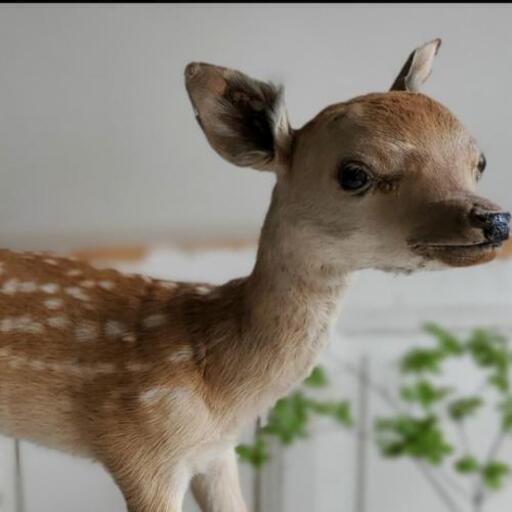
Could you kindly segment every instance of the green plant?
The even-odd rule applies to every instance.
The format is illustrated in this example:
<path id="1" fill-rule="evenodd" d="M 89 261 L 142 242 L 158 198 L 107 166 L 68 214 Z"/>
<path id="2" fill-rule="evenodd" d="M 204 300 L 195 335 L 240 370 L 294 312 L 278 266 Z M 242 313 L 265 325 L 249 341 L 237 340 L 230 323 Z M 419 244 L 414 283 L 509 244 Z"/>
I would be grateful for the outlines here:
<path id="1" fill-rule="evenodd" d="M 434 323 L 428 323 L 423 329 L 433 337 L 434 342 L 430 347 L 410 349 L 400 359 L 399 364 L 402 380 L 399 399 L 390 401 L 394 411 L 391 416 L 376 419 L 375 426 L 377 443 L 382 455 L 389 458 L 408 457 L 418 463 L 427 465 L 427 469 L 436 468 L 440 474 L 448 463 L 461 479 L 471 479 L 469 489 L 460 486 L 459 482 L 451 480 L 445 473 L 435 480 L 435 485 L 449 511 L 461 511 L 460 504 L 475 511 L 482 510 L 489 491 L 500 489 L 511 472 L 510 466 L 499 457 L 506 435 L 512 433 L 512 394 L 510 376 L 512 353 L 508 340 L 496 332 L 486 329 L 474 329 L 466 338 L 458 337 Z M 468 436 L 468 426 L 484 407 L 494 407 L 497 419 L 497 432 L 485 454 L 477 454 Z M 472 393 L 463 393 L 451 386 L 444 385 L 440 382 L 449 375 L 444 366 L 451 361 L 470 364 L 481 374 L 483 381 Z M 449 441 L 447 432 L 451 426 L 457 437 Z M 432 472 L 429 478 L 436 478 Z"/>
<path id="2" fill-rule="evenodd" d="M 413 461 L 432 486 L 450 512 L 459 512 L 463 510 L 482 511 L 490 493 L 503 487 L 512 472 L 512 468 L 500 456 L 505 440 L 512 432 L 512 384 L 511 380 L 512 350 L 506 338 L 491 330 L 478 328 L 471 331 L 468 336 L 460 337 L 436 324 L 428 323 L 423 328 L 433 339 L 429 346 L 410 349 L 399 358 L 398 365 L 400 378 L 398 389 L 393 393 L 366 375 L 361 375 L 349 365 L 343 365 L 372 391 L 385 401 L 391 413 L 374 418 L 374 425 L 367 439 L 373 438 L 381 455 L 386 458 L 407 458 Z M 345 427 L 353 425 L 350 404 L 346 401 L 318 401 L 308 395 L 308 389 L 327 387 L 328 380 L 325 370 L 318 366 L 299 390 L 278 401 L 270 412 L 267 425 L 257 431 L 253 444 L 238 446 L 238 453 L 243 460 L 259 468 L 269 459 L 267 440 L 272 435 L 286 446 L 307 435 L 309 423 L 316 414 L 327 415 Z M 471 441 L 468 428 L 484 408 L 493 408 L 496 415 L 496 434 L 483 454 L 476 451 Z M 482 382 L 471 393 L 463 392 L 447 382 L 450 376 L 447 364 L 470 364 L 481 376 Z"/>
<path id="3" fill-rule="evenodd" d="M 257 429 L 253 443 L 249 444 L 242 444 L 237 447 L 237 453 L 241 459 L 259 469 L 269 458 L 269 453 L 267 441 L 270 436 L 276 438 L 284 445 L 289 445 L 297 440 L 309 436 L 308 427 L 314 415 L 327 416 L 343 426 L 350 426 L 352 422 L 350 406 L 347 400 L 339 401 L 333 401 L 319 400 L 311 396 L 310 392 L 314 389 L 325 388 L 329 383 L 325 370 L 321 367 L 315 367 L 310 375 L 304 382 L 302 388 L 293 392 L 288 396 L 279 400 L 269 413 L 266 425 Z"/>

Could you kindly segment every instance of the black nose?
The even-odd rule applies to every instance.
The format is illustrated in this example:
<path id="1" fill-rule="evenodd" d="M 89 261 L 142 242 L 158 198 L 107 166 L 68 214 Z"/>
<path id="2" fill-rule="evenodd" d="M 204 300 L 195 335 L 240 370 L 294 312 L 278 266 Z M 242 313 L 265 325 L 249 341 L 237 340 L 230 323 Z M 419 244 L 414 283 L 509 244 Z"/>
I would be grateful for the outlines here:
<path id="1" fill-rule="evenodd" d="M 508 239 L 509 235 L 509 225 L 511 218 L 511 214 L 507 212 L 482 212 L 484 211 L 474 209 L 470 214 L 474 224 L 483 229 L 484 235 L 489 242 L 501 242 Z"/>

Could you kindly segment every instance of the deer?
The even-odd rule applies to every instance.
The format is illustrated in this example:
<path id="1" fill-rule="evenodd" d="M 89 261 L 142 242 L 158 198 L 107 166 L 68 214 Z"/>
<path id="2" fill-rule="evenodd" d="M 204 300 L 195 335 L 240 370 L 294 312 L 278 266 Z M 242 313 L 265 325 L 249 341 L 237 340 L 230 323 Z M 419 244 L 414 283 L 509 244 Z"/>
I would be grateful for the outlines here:
<path id="1" fill-rule="evenodd" d="M 214 286 L 207 283 L 174 281 L 98 267 L 88 262 L 46 252 L 0 250 L 0 433 L 96 461 L 108 471 L 123 494 L 128 512 L 180 512 L 189 486 L 202 512 L 245 512 L 234 449 L 241 427 L 254 420 L 307 376 L 327 343 L 353 273 L 367 268 L 396 273 L 440 270 L 491 262 L 509 235 L 510 214 L 475 192 L 487 162 L 473 137 L 448 109 L 418 90 L 428 77 L 441 42 L 437 38 L 413 50 L 389 90 L 365 94 L 327 107 L 299 129 L 291 128 L 281 86 L 254 79 L 239 71 L 201 62 L 192 62 L 185 67 L 185 85 L 198 123 L 213 150 L 234 166 L 274 172 L 275 180 L 270 205 L 261 230 L 255 263 L 251 275 Z"/>

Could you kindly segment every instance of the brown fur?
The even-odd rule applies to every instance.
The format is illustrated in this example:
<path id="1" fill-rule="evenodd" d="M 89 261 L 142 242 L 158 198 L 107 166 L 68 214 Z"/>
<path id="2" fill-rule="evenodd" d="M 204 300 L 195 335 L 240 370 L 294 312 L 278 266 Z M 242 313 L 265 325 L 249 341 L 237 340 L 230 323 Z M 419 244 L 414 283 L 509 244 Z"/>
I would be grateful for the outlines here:
<path id="1" fill-rule="evenodd" d="M 233 449 L 240 426 L 261 412 L 307 375 L 326 342 L 352 271 L 364 268 L 406 272 L 481 263 L 494 258 L 496 245 L 485 242 L 483 227 L 471 218 L 471 211 L 497 212 L 500 208 L 475 195 L 478 155 L 475 142 L 447 109 L 419 93 L 402 90 L 363 96 L 325 109 L 299 131 L 291 130 L 284 108 L 281 89 L 253 80 L 242 73 L 196 62 L 186 68 L 186 85 L 200 124 L 213 148 L 232 163 L 276 172 L 277 181 L 261 235 L 256 264 L 250 276 L 218 286 L 165 281 L 124 274 L 53 256 L 0 251 L 0 432 L 95 459 L 109 470 L 124 494 L 129 512 L 179 512 L 189 481 L 203 512 L 244 512 Z M 370 187 L 360 194 L 343 190 L 337 179 L 340 163 L 347 159 L 362 160 L 371 172 Z M 428 74 L 435 42 L 422 46 L 403 69 L 397 88 L 422 82 Z"/>

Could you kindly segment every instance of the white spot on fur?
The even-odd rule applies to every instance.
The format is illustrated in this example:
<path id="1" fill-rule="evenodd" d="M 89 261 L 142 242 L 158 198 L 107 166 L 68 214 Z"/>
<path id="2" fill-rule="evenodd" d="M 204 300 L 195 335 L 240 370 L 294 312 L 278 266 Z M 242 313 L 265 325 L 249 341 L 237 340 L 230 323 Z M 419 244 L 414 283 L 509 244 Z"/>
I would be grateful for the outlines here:
<path id="1" fill-rule="evenodd" d="M 90 321 L 81 321 L 76 327 L 75 332 L 75 336 L 78 341 L 82 342 L 83 341 L 90 341 L 96 339 L 98 335 L 98 330 L 97 326 L 94 322 Z"/>
<path id="2" fill-rule="evenodd" d="M 46 258 L 48 259 L 44 259 L 44 263 L 45 262 L 48 264 L 53 265 L 57 265 L 58 263 L 57 261 L 51 258 Z"/>
<path id="3" fill-rule="evenodd" d="M 115 321 L 108 321 L 105 325 L 105 332 L 106 336 L 114 338 L 119 338 L 125 331 L 126 330 L 123 324 L 119 322 Z"/>
<path id="4" fill-rule="evenodd" d="M 202 285 L 195 287 L 195 290 L 198 294 L 205 295 L 209 293 L 210 293 L 211 289 L 210 287 Z"/>
<path id="5" fill-rule="evenodd" d="M 32 282 L 21 282 L 19 286 L 19 291 L 26 293 L 32 293 L 36 291 L 37 287 L 36 283 Z"/>
<path id="6" fill-rule="evenodd" d="M 114 364 L 110 363 L 99 363 L 94 369 L 97 374 L 110 374 L 115 372 L 116 368 Z"/>
<path id="7" fill-rule="evenodd" d="M 23 316 L 18 319 L 18 330 L 21 332 L 25 332 L 37 334 L 43 332 L 44 328 L 42 324 L 38 322 L 34 321 L 28 316 Z"/>
<path id="8" fill-rule="evenodd" d="M 143 321 L 143 325 L 148 328 L 156 328 L 161 326 L 165 324 L 166 320 L 165 316 L 161 314 L 156 314 L 146 317 Z"/>
<path id="9" fill-rule="evenodd" d="M 18 356 L 13 356 L 9 359 L 8 364 L 8 366 L 13 369 L 16 369 L 20 367 L 26 361 L 25 358 Z"/>
<path id="10" fill-rule="evenodd" d="M 79 269 L 73 269 L 69 271 L 68 270 L 67 275 L 70 277 L 74 277 L 81 276 L 83 272 Z"/>
<path id="11" fill-rule="evenodd" d="M 4 333 L 13 331 L 14 329 L 14 319 L 9 317 L 5 318 L 0 321 L 0 332 L 4 332 Z"/>
<path id="12" fill-rule="evenodd" d="M 26 293 L 32 293 L 37 290 L 37 286 L 35 282 L 28 281 L 26 282 L 20 282 L 18 279 L 14 278 L 5 282 L 0 291 L 3 293 L 11 295 L 19 292 Z"/>
<path id="13" fill-rule="evenodd" d="M 173 353 L 168 357 L 168 361 L 173 363 L 177 363 L 184 362 L 191 360 L 193 356 L 193 352 L 191 348 L 192 347 L 183 347 Z"/>
<path id="14" fill-rule="evenodd" d="M 40 286 L 40 290 L 48 294 L 55 294 L 59 289 L 59 285 L 55 283 L 47 283 Z"/>
<path id="15" fill-rule="evenodd" d="M 81 288 L 77 287 L 69 287 L 65 289 L 66 293 L 74 298 L 79 299 L 77 300 L 88 301 L 89 297 Z"/>
<path id="16" fill-rule="evenodd" d="M 92 280 L 85 280 L 80 282 L 80 286 L 84 287 L 85 288 L 92 288 L 95 286 L 95 282 Z"/>
<path id="17" fill-rule="evenodd" d="M 161 387 L 155 387 L 157 388 L 152 388 L 142 393 L 139 398 L 143 403 L 148 404 L 152 404 L 169 394 L 170 391 L 168 389 Z"/>
<path id="18" fill-rule="evenodd" d="M 112 281 L 104 280 L 103 280 L 98 282 L 98 286 L 103 289 L 106 290 L 111 290 L 114 288 L 114 284 Z"/>
<path id="19" fill-rule="evenodd" d="M 85 368 L 82 367 L 71 363 L 66 363 L 63 365 L 61 365 L 61 371 L 65 371 L 65 372 L 78 377 L 84 377 L 86 372 L 85 373 Z"/>
<path id="20" fill-rule="evenodd" d="M 43 332 L 44 328 L 42 324 L 38 322 L 33 321 L 30 316 L 26 315 L 25 316 L 15 317 L 9 317 L 5 318 L 0 321 L 0 332 L 21 332 L 26 333 L 37 334 Z"/>
<path id="21" fill-rule="evenodd" d="M 49 299 L 44 301 L 43 304 L 49 309 L 54 310 L 60 308 L 63 304 L 63 300 L 59 298 L 55 298 L 53 299 Z"/>
<path id="22" fill-rule="evenodd" d="M 2 287 L 0 291 L 5 294 L 11 295 L 18 292 L 19 283 L 19 279 L 14 278 L 5 282 Z"/>
<path id="23" fill-rule="evenodd" d="M 136 336 L 132 333 L 127 333 L 122 336 L 122 340 L 126 342 L 132 343 L 136 341 Z"/>
<path id="24" fill-rule="evenodd" d="M 46 369 L 48 367 L 47 366 L 44 361 L 37 360 L 33 360 L 28 363 L 30 367 L 31 368 L 35 370 L 41 371 Z"/>
<path id="25" fill-rule="evenodd" d="M 182 407 L 190 404 L 192 400 L 193 396 L 191 392 L 187 389 L 183 387 L 178 387 L 173 389 L 169 390 L 168 397 L 169 404 L 171 408 L 178 407 Z"/>
<path id="26" fill-rule="evenodd" d="M 167 289 L 176 289 L 177 287 L 178 286 L 176 282 L 168 281 L 159 281 L 159 285 L 164 288 Z"/>
<path id="27" fill-rule="evenodd" d="M 60 316 L 54 316 L 56 317 L 51 317 L 46 320 L 47 324 L 51 327 L 56 328 L 65 328 L 69 326 L 70 322 L 66 317 Z"/>

